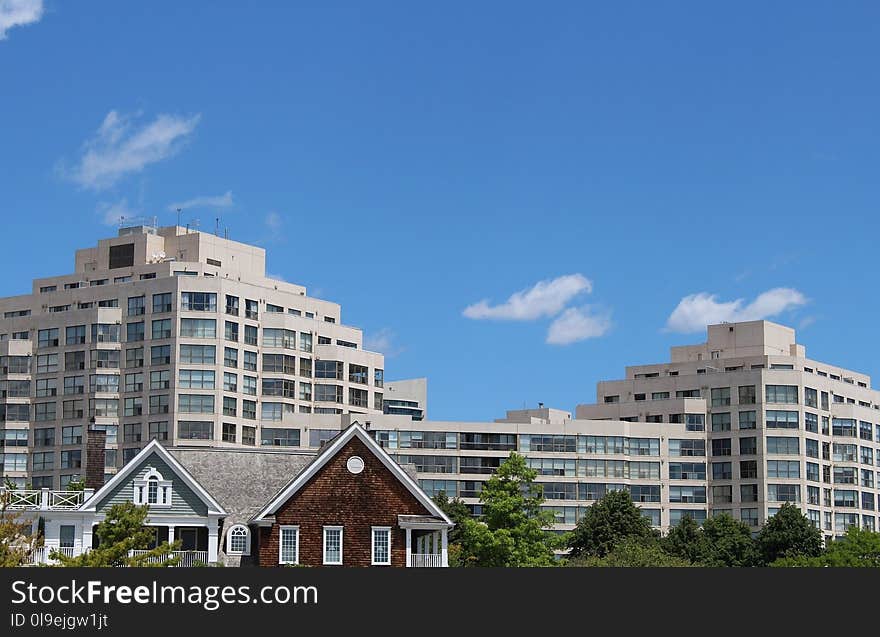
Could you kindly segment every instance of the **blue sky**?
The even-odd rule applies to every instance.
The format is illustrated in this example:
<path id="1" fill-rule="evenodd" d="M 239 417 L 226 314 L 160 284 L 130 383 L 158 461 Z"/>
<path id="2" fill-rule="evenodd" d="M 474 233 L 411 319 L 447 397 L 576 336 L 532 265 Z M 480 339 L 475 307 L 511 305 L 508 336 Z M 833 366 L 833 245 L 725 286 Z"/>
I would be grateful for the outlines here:
<path id="1" fill-rule="evenodd" d="M 796 328 L 811 356 L 878 376 L 875 293 L 878 172 L 880 8 L 876 3 L 742 3 L 719 8 L 700 3 L 382 3 L 209 3 L 0 0 L 0 198 L 7 264 L 0 295 L 25 293 L 32 278 L 69 272 L 75 249 L 115 233 L 111 220 L 119 214 L 157 215 L 162 226 L 175 223 L 174 203 L 190 202 L 182 217 L 211 230 L 218 214 L 233 238 L 267 247 L 269 271 L 343 305 L 343 319 L 386 348 L 387 378 L 428 376 L 432 419 L 488 419 L 539 401 L 566 409 L 594 400 L 596 380 L 621 377 L 625 365 L 665 361 L 670 345 L 701 341 L 704 321 L 769 316 Z"/>

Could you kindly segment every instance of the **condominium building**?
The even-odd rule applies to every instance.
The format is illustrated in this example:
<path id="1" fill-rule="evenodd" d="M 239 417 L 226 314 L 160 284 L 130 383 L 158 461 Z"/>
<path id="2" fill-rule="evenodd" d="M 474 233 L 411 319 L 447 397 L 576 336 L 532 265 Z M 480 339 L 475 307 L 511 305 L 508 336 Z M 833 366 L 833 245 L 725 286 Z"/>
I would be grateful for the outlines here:
<path id="1" fill-rule="evenodd" d="M 30 294 L 0 299 L 0 454 L 0 477 L 33 488 L 61 488 L 82 474 L 84 433 L 88 427 L 107 431 L 106 467 L 109 475 L 137 454 L 151 438 L 168 445 L 249 446 L 282 442 L 299 444 L 299 429 L 285 428 L 292 416 L 355 413 L 360 417 L 383 413 L 384 358 L 381 354 L 364 350 L 361 330 L 343 324 L 340 305 L 307 296 L 305 287 L 266 277 L 264 249 L 176 226 L 159 228 L 144 225 L 120 229 L 117 237 L 100 240 L 97 246 L 76 251 L 74 273 L 35 280 Z"/>
<path id="2" fill-rule="evenodd" d="M 808 358 L 804 346 L 796 343 L 794 329 L 766 321 L 709 325 L 706 343 L 672 348 L 669 363 L 626 367 L 626 379 L 598 382 L 596 404 L 577 406 L 576 418 L 628 422 L 636 429 L 659 426 L 663 432 L 682 425 L 689 432 L 705 432 L 705 447 L 671 450 L 666 460 L 670 468 L 687 460 L 707 479 L 708 491 L 693 495 L 704 509 L 702 515 L 726 512 L 756 528 L 786 502 L 795 503 L 826 536 L 838 535 L 854 524 L 873 530 L 877 527 L 880 454 L 880 392 L 872 388 L 869 376 Z"/>

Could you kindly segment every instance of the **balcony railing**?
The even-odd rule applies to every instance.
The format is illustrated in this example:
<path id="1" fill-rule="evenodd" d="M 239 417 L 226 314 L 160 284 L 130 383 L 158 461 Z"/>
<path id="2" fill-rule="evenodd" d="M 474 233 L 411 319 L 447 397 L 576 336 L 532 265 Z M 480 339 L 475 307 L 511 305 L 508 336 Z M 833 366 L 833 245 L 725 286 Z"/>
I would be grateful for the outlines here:
<path id="1" fill-rule="evenodd" d="M 439 568 L 443 566 L 442 561 L 442 554 L 411 554 L 408 567 Z"/>
<path id="2" fill-rule="evenodd" d="M 187 568 L 193 567 L 197 565 L 208 565 L 208 551 L 175 551 L 170 554 L 179 560 L 177 566 Z M 164 561 L 164 557 L 153 556 L 144 561 L 148 564 L 157 564 Z M 129 552 L 129 556 L 133 557 L 150 553 L 146 550 L 134 550 Z"/>
<path id="3" fill-rule="evenodd" d="M 83 503 L 86 495 L 85 491 L 51 491 L 47 489 L 39 490 L 7 490 L 0 487 L 0 496 L 8 497 L 7 508 L 11 510 L 68 510 L 75 509 Z"/>

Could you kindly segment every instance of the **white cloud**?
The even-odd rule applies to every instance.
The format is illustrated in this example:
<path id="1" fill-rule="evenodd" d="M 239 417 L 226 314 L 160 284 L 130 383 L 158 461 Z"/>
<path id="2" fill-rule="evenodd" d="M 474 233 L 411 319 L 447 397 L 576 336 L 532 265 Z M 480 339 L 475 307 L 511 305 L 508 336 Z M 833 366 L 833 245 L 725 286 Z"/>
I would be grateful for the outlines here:
<path id="1" fill-rule="evenodd" d="M 283 282 L 287 280 L 282 276 L 282 275 L 274 273 L 266 272 L 266 275 L 265 273 L 266 278 L 278 281 L 282 281 Z"/>
<path id="2" fill-rule="evenodd" d="M 15 27 L 24 26 L 38 22 L 42 18 L 44 9 L 42 0 L 0 0 L 0 40 L 7 39 L 7 31 Z"/>
<path id="3" fill-rule="evenodd" d="M 462 313 L 466 318 L 477 319 L 519 320 L 527 321 L 556 315 L 563 310 L 570 300 L 582 293 L 592 292 L 592 282 L 580 274 L 570 274 L 561 276 L 551 280 L 540 281 L 530 288 L 524 289 L 511 295 L 506 302 L 500 305 L 490 306 L 487 298 L 465 308 Z"/>
<path id="4" fill-rule="evenodd" d="M 155 120 L 139 126 L 133 123 L 136 116 L 121 115 L 114 111 L 110 111 L 93 137 L 84 144 L 82 157 L 68 177 L 83 187 L 99 190 L 110 186 L 127 174 L 140 172 L 147 166 L 172 156 L 178 152 L 198 124 L 201 115 L 187 117 L 165 114 L 158 115 Z"/>
<path id="5" fill-rule="evenodd" d="M 703 292 L 684 297 L 668 318 L 666 326 L 667 331 L 689 333 L 705 330 L 707 325 L 728 322 L 749 321 L 774 317 L 786 311 L 800 307 L 807 303 L 807 298 L 799 291 L 789 288 L 775 288 L 762 293 L 750 303 L 746 304 L 744 298 L 726 302 L 719 302 L 716 295 Z"/>
<path id="6" fill-rule="evenodd" d="M 365 337 L 363 346 L 365 350 L 384 354 L 386 358 L 393 358 L 399 354 L 404 350 L 396 342 L 396 334 L 389 328 L 383 328 L 373 334 L 370 334 Z"/>
<path id="7" fill-rule="evenodd" d="M 198 196 L 182 202 L 173 203 L 168 205 L 167 209 L 173 212 L 179 209 L 184 210 L 195 208 L 228 208 L 234 205 L 232 191 L 228 191 L 222 195 L 216 196 Z"/>
<path id="8" fill-rule="evenodd" d="M 283 224 L 283 219 L 278 213 L 273 211 L 274 212 L 270 212 L 266 215 L 265 222 L 266 227 L 272 232 L 279 232 Z"/>
<path id="9" fill-rule="evenodd" d="M 567 345 L 584 340 L 603 336 L 611 327 L 610 315 L 604 314 L 594 314 L 588 306 L 578 308 L 568 308 L 551 323 L 547 334 L 546 343 L 556 345 Z"/>
<path id="10" fill-rule="evenodd" d="M 114 203 L 103 202 L 98 204 L 98 211 L 102 218 L 103 223 L 110 226 L 118 226 L 122 218 L 127 219 L 131 219 L 138 216 L 140 211 L 129 207 L 126 198 Z"/>

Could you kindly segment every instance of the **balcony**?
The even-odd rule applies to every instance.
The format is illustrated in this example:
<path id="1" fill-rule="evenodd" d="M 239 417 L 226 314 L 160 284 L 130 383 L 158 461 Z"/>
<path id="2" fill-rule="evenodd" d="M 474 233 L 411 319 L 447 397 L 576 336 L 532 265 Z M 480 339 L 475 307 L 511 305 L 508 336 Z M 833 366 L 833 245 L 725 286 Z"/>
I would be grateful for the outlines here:
<path id="1" fill-rule="evenodd" d="M 440 568 L 444 566 L 442 554 L 424 553 L 426 554 L 411 554 L 409 557 L 409 562 L 406 567 L 423 568 Z"/>
<path id="2" fill-rule="evenodd" d="M 78 508 L 94 491 L 89 489 L 82 491 L 52 491 L 48 489 L 34 490 L 9 490 L 0 487 L 0 499 L 8 500 L 7 509 L 16 511 L 29 510 L 72 510 Z"/>

